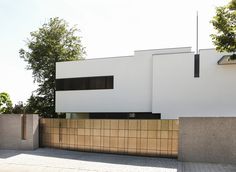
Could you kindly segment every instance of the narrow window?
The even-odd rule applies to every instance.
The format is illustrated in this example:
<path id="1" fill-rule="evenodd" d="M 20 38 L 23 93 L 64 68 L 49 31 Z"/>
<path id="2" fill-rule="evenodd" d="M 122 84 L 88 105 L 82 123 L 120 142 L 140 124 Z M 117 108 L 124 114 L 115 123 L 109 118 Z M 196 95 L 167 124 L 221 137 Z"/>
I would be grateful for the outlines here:
<path id="1" fill-rule="evenodd" d="M 94 77 L 85 77 L 73 78 L 57 79 L 56 82 L 56 89 L 57 91 L 74 90 L 88 90 L 105 89 L 113 89 L 113 83 L 114 77 L 112 76 L 98 76 Z"/>
<path id="2" fill-rule="evenodd" d="M 200 73 L 199 75 L 200 71 L 200 55 L 199 54 L 195 54 L 194 57 L 194 77 L 196 78 L 200 77 Z"/>

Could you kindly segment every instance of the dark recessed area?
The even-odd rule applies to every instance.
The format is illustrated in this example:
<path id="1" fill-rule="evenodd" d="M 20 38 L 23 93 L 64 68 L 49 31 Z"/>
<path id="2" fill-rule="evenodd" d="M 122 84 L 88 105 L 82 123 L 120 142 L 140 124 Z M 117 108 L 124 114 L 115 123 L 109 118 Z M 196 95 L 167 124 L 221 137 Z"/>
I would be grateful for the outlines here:
<path id="1" fill-rule="evenodd" d="M 125 113 L 89 113 L 89 118 L 92 119 L 159 119 L 161 118 L 161 114 L 157 113 L 144 112 L 140 113 L 141 112 L 137 113 L 127 113 L 123 112 Z"/>
<path id="2" fill-rule="evenodd" d="M 57 91 L 76 90 L 88 90 L 107 89 L 113 89 L 114 77 L 112 76 L 97 76 L 95 77 L 86 77 L 72 78 L 60 79 L 56 79 L 56 89 Z"/>
<path id="3" fill-rule="evenodd" d="M 194 77 L 196 78 L 200 77 L 200 55 L 199 54 L 195 54 L 194 57 Z"/>

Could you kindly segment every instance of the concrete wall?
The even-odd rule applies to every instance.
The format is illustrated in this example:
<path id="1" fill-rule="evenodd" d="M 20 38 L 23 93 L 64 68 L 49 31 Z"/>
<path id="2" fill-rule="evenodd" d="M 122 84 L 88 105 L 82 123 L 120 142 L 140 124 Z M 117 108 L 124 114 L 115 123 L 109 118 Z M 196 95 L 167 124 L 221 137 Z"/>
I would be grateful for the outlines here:
<path id="1" fill-rule="evenodd" d="M 218 65 L 217 62 L 225 53 L 219 53 L 212 49 L 200 50 L 200 78 L 194 78 L 194 54 L 189 47 L 184 48 L 160 49 L 135 51 L 134 56 L 108 58 L 92 59 L 80 61 L 64 62 L 60 62 L 56 64 L 56 79 L 67 78 L 114 75 L 114 89 L 66 91 L 56 91 L 56 112 L 86 113 L 93 112 L 144 112 L 161 113 L 161 119 L 177 119 L 180 117 L 234 117 L 236 113 L 236 103 L 235 99 L 236 95 L 236 82 L 235 77 L 236 69 L 235 65 Z"/>
<path id="2" fill-rule="evenodd" d="M 200 78 L 194 78 L 194 53 L 182 53 L 167 55 L 153 55 L 153 100 L 152 111 L 156 113 L 163 113 L 162 118 L 173 119 L 186 116 L 187 117 L 231 117 L 236 116 L 236 103 L 235 99 L 236 95 L 236 82 L 235 77 L 236 69 L 236 65 L 218 65 L 217 62 L 225 53 L 218 53 L 213 49 L 208 49 L 204 50 L 200 50 Z"/>
<path id="3" fill-rule="evenodd" d="M 102 90 L 89 90 L 67 91 L 56 91 L 56 112 L 151 112 L 152 110 L 152 55 L 157 54 L 182 52 L 186 52 L 190 51 L 190 48 L 174 48 L 170 49 L 160 49 L 135 51 L 134 56 L 118 57 L 110 58 L 90 59 L 81 61 L 63 62 L 56 63 L 56 79 L 65 78 L 99 76 L 103 76 L 114 75 L 114 89 Z"/>
<path id="4" fill-rule="evenodd" d="M 92 90 L 64 91 L 56 91 L 56 111 L 59 112 L 151 112 L 151 75 L 150 77 L 151 69 L 151 57 L 148 59 L 140 58 L 136 58 L 132 57 L 121 57 L 102 59 L 95 59 L 87 60 L 76 62 L 71 62 L 57 63 L 57 70 L 56 77 L 57 79 L 62 78 L 85 77 L 94 76 L 103 76 L 114 75 L 114 89 Z"/>
<path id="5" fill-rule="evenodd" d="M 26 149 L 30 150 L 38 148 L 39 144 L 38 141 L 39 134 L 38 136 L 39 129 L 38 127 L 39 123 L 39 119 L 38 115 L 26 115 L 26 130 L 25 134 L 26 134 L 25 140 L 22 140 L 21 134 L 22 130 L 21 115 L 15 114 L 1 114 L 0 117 L 0 149 Z"/>
<path id="6" fill-rule="evenodd" d="M 179 119 L 179 160 L 183 161 L 204 162 L 225 163 L 229 163 L 236 164 L 236 122 L 236 118 L 231 117 L 223 118 L 215 118 L 217 117 L 211 118 L 188 118 L 184 117 Z"/>
<path id="7" fill-rule="evenodd" d="M 153 55 L 153 79 L 152 112 L 157 113 L 162 113 L 162 118 L 168 119 L 169 118 L 174 118 L 174 119 L 183 114 L 183 112 L 188 112 L 192 115 L 195 109 L 196 104 L 191 101 L 192 97 L 194 97 L 196 93 L 194 90 L 197 86 L 196 83 L 198 80 L 193 78 L 193 69 L 194 53 L 188 53 L 167 54 L 159 55 Z"/>

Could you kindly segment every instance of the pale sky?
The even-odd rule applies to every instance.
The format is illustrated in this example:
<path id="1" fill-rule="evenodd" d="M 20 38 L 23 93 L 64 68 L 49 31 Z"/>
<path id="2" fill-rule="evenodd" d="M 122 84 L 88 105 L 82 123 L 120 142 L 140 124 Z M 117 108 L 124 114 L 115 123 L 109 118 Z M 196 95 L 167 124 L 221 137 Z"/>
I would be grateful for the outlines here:
<path id="1" fill-rule="evenodd" d="M 134 50 L 192 46 L 195 52 L 196 12 L 198 9 L 199 15 L 199 48 L 201 49 L 214 47 L 209 36 L 214 30 L 209 22 L 215 13 L 215 7 L 230 2 L 227 0 L 0 0 L 0 23 L 1 21 L 0 34 L 0 92 L 4 91 L 9 93 L 14 104 L 20 101 L 26 101 L 30 96 L 32 91 L 37 88 L 33 81 L 31 72 L 25 69 L 27 63 L 20 59 L 18 53 L 20 48 L 25 48 L 25 40 L 29 37 L 29 33 L 36 30 L 51 17 L 59 17 L 68 21 L 71 26 L 76 25 L 81 30 L 80 35 L 82 38 L 82 43 L 86 48 L 87 54 L 87 58 L 112 57 L 113 56 L 132 55 Z"/>

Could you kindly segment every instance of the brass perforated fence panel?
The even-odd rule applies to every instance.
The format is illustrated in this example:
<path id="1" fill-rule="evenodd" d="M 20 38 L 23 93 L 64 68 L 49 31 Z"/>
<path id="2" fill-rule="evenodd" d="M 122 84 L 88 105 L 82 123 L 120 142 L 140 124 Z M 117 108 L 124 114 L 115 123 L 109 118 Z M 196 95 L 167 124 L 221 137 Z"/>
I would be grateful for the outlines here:
<path id="1" fill-rule="evenodd" d="M 86 151 L 111 153 L 128 154 L 152 156 L 167 157 L 178 157 L 178 140 L 179 124 L 178 120 L 118 120 L 84 119 L 54 119 L 44 118 L 40 120 L 40 142 L 42 147 L 48 147 L 64 149 Z"/>

